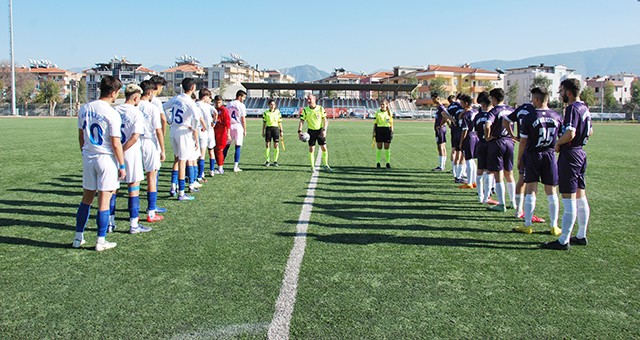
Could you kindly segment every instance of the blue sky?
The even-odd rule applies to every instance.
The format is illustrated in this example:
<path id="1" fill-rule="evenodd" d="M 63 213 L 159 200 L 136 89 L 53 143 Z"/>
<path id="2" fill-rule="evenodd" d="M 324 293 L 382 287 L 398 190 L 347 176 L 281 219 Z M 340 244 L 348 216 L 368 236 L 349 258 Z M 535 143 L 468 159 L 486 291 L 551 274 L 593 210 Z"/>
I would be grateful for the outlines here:
<path id="1" fill-rule="evenodd" d="M 49 59 L 63 68 L 82 67 L 106 61 L 115 54 L 148 67 L 155 65 L 173 65 L 176 57 L 185 54 L 193 55 L 205 65 L 217 63 L 222 55 L 236 52 L 250 63 L 263 68 L 278 68 L 309 64 L 326 71 L 341 67 L 355 71 L 369 71 L 392 68 L 397 65 L 457 64 L 492 59 L 513 60 L 532 56 L 628 45 L 640 43 L 640 2 L 633 0 L 601 0 L 473 1 L 469 0 L 431 1 L 407 0 L 385 1 L 372 0 L 364 1 L 329 0 L 315 1 L 214 1 L 113 0 L 109 1 L 77 0 L 14 0 L 14 33 L 16 62 L 26 64 L 29 59 Z M 3 0 L 0 24 L 0 60 L 9 60 L 8 0 Z"/>

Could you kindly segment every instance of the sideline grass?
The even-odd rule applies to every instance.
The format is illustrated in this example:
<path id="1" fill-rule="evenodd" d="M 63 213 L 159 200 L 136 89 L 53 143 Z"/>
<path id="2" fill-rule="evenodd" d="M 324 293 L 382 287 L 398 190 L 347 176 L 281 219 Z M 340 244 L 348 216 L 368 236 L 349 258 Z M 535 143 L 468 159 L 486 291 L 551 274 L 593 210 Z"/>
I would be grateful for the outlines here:
<path id="1" fill-rule="evenodd" d="M 522 235 L 507 232 L 518 223 L 509 214 L 489 213 L 476 205 L 474 193 L 456 188 L 447 174 L 429 173 L 436 160 L 430 123 L 398 121 L 392 148 L 392 171 L 374 171 L 370 121 L 332 121 L 329 129 L 330 159 L 334 174 L 321 173 L 311 220 L 307 250 L 303 263 L 291 332 L 292 338 L 571 337 L 640 338 L 639 264 L 638 235 L 640 201 L 628 184 L 639 182 L 640 150 L 624 147 L 637 136 L 639 126 L 596 124 L 596 132 L 589 145 L 588 192 L 592 210 L 589 247 L 574 247 L 568 252 L 541 251 L 536 245 L 553 237 L 544 234 Z M 163 165 L 160 205 L 168 208 L 167 221 L 153 225 L 155 231 L 141 235 L 127 235 L 126 198 L 118 198 L 118 232 L 109 236 L 119 247 L 103 253 L 71 249 L 75 211 L 81 196 L 81 165 L 74 119 L 0 119 L 0 161 L 4 170 L 0 180 L 0 295 L 1 299 L 0 326 L 4 338 L 142 338 L 223 337 L 264 338 L 278 292 L 309 175 L 305 146 L 287 134 L 287 151 L 281 154 L 281 168 L 263 168 L 263 144 L 258 136 L 260 121 L 251 120 L 241 163 L 245 172 L 213 177 L 197 195 L 196 201 L 183 203 L 167 200 L 168 162 Z M 546 199 L 539 195 L 537 213 L 548 218 Z M 90 218 L 87 246 L 95 242 L 95 218 Z M 296 121 L 285 121 L 285 131 L 296 131 Z"/>

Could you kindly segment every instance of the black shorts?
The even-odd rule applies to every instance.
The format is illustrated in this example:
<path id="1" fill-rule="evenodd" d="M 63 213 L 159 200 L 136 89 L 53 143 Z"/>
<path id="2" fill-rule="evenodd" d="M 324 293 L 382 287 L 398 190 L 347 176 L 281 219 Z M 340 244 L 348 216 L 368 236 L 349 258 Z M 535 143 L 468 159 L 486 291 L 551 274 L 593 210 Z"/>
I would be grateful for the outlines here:
<path id="1" fill-rule="evenodd" d="M 377 143 L 390 143 L 392 139 L 391 129 L 388 127 L 376 127 L 375 132 L 376 130 L 376 134 L 375 139 Z"/>
<path id="2" fill-rule="evenodd" d="M 265 132 L 265 142 L 268 143 L 271 141 L 275 142 L 279 142 L 280 132 L 279 127 L 266 127 Z"/>
<path id="3" fill-rule="evenodd" d="M 322 146 L 326 144 L 326 138 L 321 136 L 322 130 L 314 130 L 308 129 L 307 132 L 310 136 L 308 143 L 309 146 L 315 146 L 317 141 L 317 144 Z"/>

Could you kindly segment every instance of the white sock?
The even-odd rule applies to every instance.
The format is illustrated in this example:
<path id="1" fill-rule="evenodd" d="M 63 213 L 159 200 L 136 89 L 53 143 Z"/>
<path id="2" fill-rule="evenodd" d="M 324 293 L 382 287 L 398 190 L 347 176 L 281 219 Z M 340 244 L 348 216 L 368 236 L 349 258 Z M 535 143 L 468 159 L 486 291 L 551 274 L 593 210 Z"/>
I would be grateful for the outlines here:
<path id="1" fill-rule="evenodd" d="M 177 184 L 173 183 L 171 185 L 171 190 L 174 190 L 174 192 L 177 188 L 178 187 Z"/>
<path id="2" fill-rule="evenodd" d="M 106 237 L 98 237 L 97 239 L 97 243 L 105 243 L 106 241 Z"/>
<path id="3" fill-rule="evenodd" d="M 185 194 L 184 190 L 180 190 L 179 192 L 179 196 L 181 196 L 185 195 Z"/>
<path id="4" fill-rule="evenodd" d="M 553 227 L 557 227 L 558 223 L 559 207 L 559 200 L 557 196 L 555 195 L 549 195 L 547 196 L 549 205 L 550 221 L 550 226 Z"/>
<path id="5" fill-rule="evenodd" d="M 460 174 L 461 177 L 468 177 L 467 174 L 467 167 L 465 163 L 464 162 L 460 164 L 461 169 Z"/>
<path id="6" fill-rule="evenodd" d="M 512 208 L 516 206 L 515 183 L 513 182 L 508 182 L 506 183 L 507 193 L 508 193 Z"/>
<path id="7" fill-rule="evenodd" d="M 495 176 L 491 173 L 489 174 L 490 184 L 490 189 L 492 189 L 496 187 L 496 183 Z"/>
<path id="8" fill-rule="evenodd" d="M 110 215 L 109 218 L 109 225 L 115 225 L 115 215 Z"/>
<path id="9" fill-rule="evenodd" d="M 75 236 L 76 234 L 75 239 L 82 240 L 84 239 L 83 234 L 83 232 L 77 232 L 76 231 Z"/>
<path id="10" fill-rule="evenodd" d="M 148 213 L 147 213 L 150 218 L 154 218 L 156 214 L 156 211 L 154 210 L 149 210 Z"/>
<path id="11" fill-rule="evenodd" d="M 504 181 L 499 183 L 496 183 L 495 189 L 497 197 L 498 197 L 498 202 L 500 205 L 504 205 L 505 203 Z"/>
<path id="12" fill-rule="evenodd" d="M 577 235 L 578 238 L 586 238 L 587 229 L 590 215 L 590 207 L 588 201 L 586 197 L 581 197 L 583 198 L 577 199 L 577 217 L 579 228 Z"/>
<path id="13" fill-rule="evenodd" d="M 484 203 L 485 200 L 484 195 L 484 174 L 482 175 L 477 175 L 476 178 L 477 187 L 478 197 L 480 203 Z"/>
<path id="14" fill-rule="evenodd" d="M 239 166 L 238 162 L 234 162 L 234 169 L 238 168 Z"/>
<path id="15" fill-rule="evenodd" d="M 456 178 L 456 179 L 460 177 L 459 174 L 459 168 L 458 164 L 454 164 L 452 170 L 454 178 Z"/>
<path id="16" fill-rule="evenodd" d="M 520 216 L 523 212 L 523 203 L 524 195 L 520 194 L 515 194 L 516 202 L 516 207 L 515 205 L 516 211 L 516 217 Z"/>
<path id="17" fill-rule="evenodd" d="M 491 187 L 492 189 L 491 182 L 491 177 L 492 177 L 490 173 L 485 172 L 483 175 L 484 179 L 484 193 L 485 203 L 489 198 L 490 200 L 491 192 Z"/>
<path id="18" fill-rule="evenodd" d="M 575 199 L 567 198 L 562 198 L 564 210 L 562 221 L 562 233 L 558 240 L 562 244 L 567 244 L 571 235 L 572 230 L 577 216 L 577 205 Z"/>
<path id="19" fill-rule="evenodd" d="M 525 196 L 524 203 L 524 217 L 525 227 L 531 227 L 532 225 L 532 220 L 533 214 L 536 204 L 536 196 L 533 194 L 528 194 Z"/>
<path id="20" fill-rule="evenodd" d="M 452 172 L 455 172 L 455 164 L 453 160 L 452 159 L 451 164 Z M 455 178 L 455 173 L 454 176 Z"/>
<path id="21" fill-rule="evenodd" d="M 138 225 L 139 217 L 135 217 L 137 218 L 130 218 L 130 224 L 131 228 L 138 228 Z"/>
<path id="22" fill-rule="evenodd" d="M 446 169 L 445 168 L 446 161 L 446 157 L 444 156 L 440 156 L 439 159 L 439 165 L 442 170 Z"/>
<path id="23" fill-rule="evenodd" d="M 477 169 L 476 164 L 474 159 L 471 159 L 467 161 L 468 175 L 468 181 L 467 179 L 468 184 L 472 184 L 477 183 L 476 179 L 474 175 L 475 174 L 477 173 Z"/>

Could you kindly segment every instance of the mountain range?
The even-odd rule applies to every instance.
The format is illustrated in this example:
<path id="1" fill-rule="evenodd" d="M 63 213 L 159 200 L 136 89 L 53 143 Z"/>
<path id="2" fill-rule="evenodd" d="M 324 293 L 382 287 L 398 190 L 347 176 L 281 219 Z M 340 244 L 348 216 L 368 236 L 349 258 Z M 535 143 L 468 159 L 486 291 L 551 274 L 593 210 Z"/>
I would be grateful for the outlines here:
<path id="1" fill-rule="evenodd" d="M 294 77 L 296 82 L 302 82 L 313 81 L 321 79 L 329 76 L 330 74 L 315 67 L 311 65 L 302 65 L 280 69 L 279 71 L 284 74 L 290 75 Z"/>
<path id="2" fill-rule="evenodd" d="M 503 70 L 542 64 L 553 66 L 562 64 L 575 71 L 583 77 L 601 75 L 611 75 L 623 72 L 636 74 L 640 74 L 640 44 L 620 47 L 604 48 L 599 49 L 567 53 L 538 56 L 515 60 L 489 60 L 470 63 L 474 67 L 492 70 L 499 68 Z"/>

